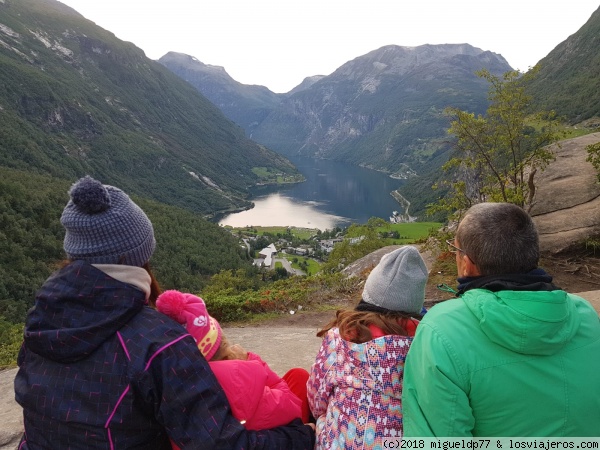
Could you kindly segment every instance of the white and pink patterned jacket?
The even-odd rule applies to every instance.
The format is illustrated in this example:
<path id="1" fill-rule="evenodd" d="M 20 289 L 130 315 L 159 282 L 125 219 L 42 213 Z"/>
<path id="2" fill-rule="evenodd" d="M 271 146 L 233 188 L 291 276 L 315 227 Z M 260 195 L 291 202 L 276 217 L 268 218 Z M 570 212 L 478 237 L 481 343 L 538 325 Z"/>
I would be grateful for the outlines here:
<path id="1" fill-rule="evenodd" d="M 315 362 L 311 368 L 309 380 L 307 384 L 309 404 L 313 415 L 317 419 L 316 426 L 317 438 L 316 449 L 366 449 L 381 448 L 383 438 L 400 438 L 402 434 L 402 407 L 401 402 L 404 361 L 413 338 L 405 336 L 391 335 L 383 336 L 361 344 L 357 344 L 341 339 L 338 328 L 333 328 L 325 335 Z"/>

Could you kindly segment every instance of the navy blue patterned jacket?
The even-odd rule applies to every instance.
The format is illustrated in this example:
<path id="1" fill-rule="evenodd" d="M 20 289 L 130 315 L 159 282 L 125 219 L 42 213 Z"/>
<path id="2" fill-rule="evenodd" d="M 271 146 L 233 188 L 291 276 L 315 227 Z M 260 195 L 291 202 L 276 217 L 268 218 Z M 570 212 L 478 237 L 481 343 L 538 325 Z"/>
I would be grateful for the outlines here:
<path id="1" fill-rule="evenodd" d="M 125 449 L 170 450 L 169 437 L 183 449 L 312 449 L 314 442 L 313 430 L 297 421 L 285 427 L 255 432 L 247 431 L 232 415 L 224 393 L 193 340 L 179 324 L 145 305 L 145 293 L 113 278 L 85 262 L 77 260 L 51 276 L 37 294 L 35 306 L 29 313 L 26 322 L 24 343 L 18 358 L 19 370 L 15 379 L 16 400 L 23 407 L 25 431 L 19 450 L 51 449 L 72 450 L 94 449 L 113 450 Z"/>

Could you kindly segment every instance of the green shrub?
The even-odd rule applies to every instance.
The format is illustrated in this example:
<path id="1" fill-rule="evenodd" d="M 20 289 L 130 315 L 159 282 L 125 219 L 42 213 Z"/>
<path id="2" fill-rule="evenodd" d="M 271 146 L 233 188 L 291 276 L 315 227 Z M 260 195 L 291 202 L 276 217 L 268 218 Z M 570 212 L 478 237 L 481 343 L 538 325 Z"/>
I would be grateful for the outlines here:
<path id="1" fill-rule="evenodd" d="M 292 276 L 286 279 L 281 279 L 274 282 L 261 284 L 262 286 L 239 291 L 231 287 L 225 287 L 220 284 L 221 280 L 217 276 L 216 285 L 209 285 L 202 294 L 211 315 L 221 322 L 233 322 L 249 320 L 254 316 L 274 313 L 279 314 L 302 308 L 316 310 L 333 306 L 356 300 L 362 281 L 356 277 L 348 278 L 341 273 L 321 274 L 309 277 Z"/>
<path id="2" fill-rule="evenodd" d="M 3 369 L 15 367 L 17 362 L 17 356 L 23 340 L 23 334 L 24 324 L 12 324 L 0 318 L 0 369 Z"/>
<path id="3" fill-rule="evenodd" d="M 600 253 L 600 236 L 596 236 L 598 237 L 590 237 L 585 240 L 585 246 L 586 250 L 590 250 L 594 256 L 599 253 Z"/>

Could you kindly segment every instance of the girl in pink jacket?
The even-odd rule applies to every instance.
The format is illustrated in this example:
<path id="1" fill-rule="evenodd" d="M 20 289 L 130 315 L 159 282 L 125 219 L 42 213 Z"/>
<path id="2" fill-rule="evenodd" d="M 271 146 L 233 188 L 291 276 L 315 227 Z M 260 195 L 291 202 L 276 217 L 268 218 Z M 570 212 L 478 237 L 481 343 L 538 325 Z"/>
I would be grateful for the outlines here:
<path id="1" fill-rule="evenodd" d="M 245 351 L 240 345 L 230 345 L 225 337 L 217 320 L 209 315 L 205 303 L 200 297 L 170 289 L 161 294 L 156 301 L 156 308 L 180 324 L 184 325 L 189 334 L 196 340 L 199 350 L 206 359 L 224 391 L 231 406 L 233 415 L 249 430 L 267 429 L 286 424 L 297 418 L 301 418 L 305 424 L 309 418 L 308 403 L 306 399 L 306 382 L 308 378 L 308 372 L 300 368 L 291 369 L 283 378 L 278 376 L 257 354 Z M 286 379 L 294 389 L 290 388 Z"/>

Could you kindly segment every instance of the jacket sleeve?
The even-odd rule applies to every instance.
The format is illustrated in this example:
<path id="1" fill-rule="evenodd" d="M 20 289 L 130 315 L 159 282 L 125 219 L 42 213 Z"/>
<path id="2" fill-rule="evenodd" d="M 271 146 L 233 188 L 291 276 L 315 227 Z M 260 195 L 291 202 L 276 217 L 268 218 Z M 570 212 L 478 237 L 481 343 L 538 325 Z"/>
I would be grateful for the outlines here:
<path id="1" fill-rule="evenodd" d="M 249 352 L 249 360 L 230 360 L 210 362 L 210 366 L 226 395 L 235 417 L 244 421 L 245 428 L 253 430 L 266 429 L 279 425 L 284 425 L 296 418 L 301 418 L 301 401 L 289 388 L 286 382 L 267 366 L 257 355 L 254 359 Z"/>
<path id="2" fill-rule="evenodd" d="M 297 418 L 301 418 L 301 401 L 289 388 L 286 382 L 282 379 L 261 359 L 256 355 L 255 361 L 262 363 L 262 369 L 266 376 L 266 382 L 263 388 L 261 399 L 254 416 L 247 424 L 247 427 L 251 429 L 258 429 L 267 427 L 274 423 L 287 423 Z"/>
<path id="3" fill-rule="evenodd" d="M 309 379 L 307 383 L 307 391 L 308 401 L 313 417 L 317 419 L 326 413 L 330 397 L 333 395 L 336 363 L 337 357 L 337 339 L 341 339 L 333 330 L 329 330 L 323 339 L 322 344 L 316 358 L 315 362 L 311 367 Z"/>
<path id="4" fill-rule="evenodd" d="M 451 344 L 426 323 L 421 322 L 417 329 L 416 335 L 410 348 L 405 362 L 402 399 L 404 437 L 433 437 L 456 436 L 467 437 L 472 435 L 475 422 L 467 393 L 467 382 L 464 368 L 460 366 L 460 357 Z"/>
<path id="5" fill-rule="evenodd" d="M 200 354 L 192 337 L 188 335 L 183 337 L 177 337 L 168 344 L 156 349 L 147 362 L 144 371 L 136 381 L 136 387 L 146 402 L 154 407 L 154 415 L 165 428 L 169 436 L 182 450 L 199 448 L 212 449 L 312 449 L 314 445 L 314 430 L 298 421 L 278 428 L 254 432 L 246 430 L 233 415 L 224 393 L 206 361 Z"/>

